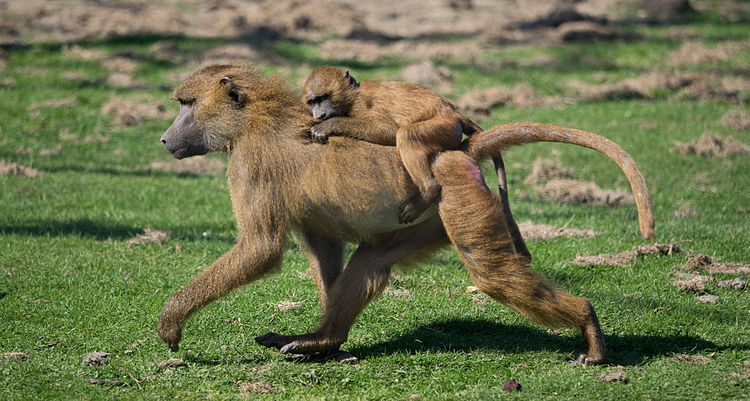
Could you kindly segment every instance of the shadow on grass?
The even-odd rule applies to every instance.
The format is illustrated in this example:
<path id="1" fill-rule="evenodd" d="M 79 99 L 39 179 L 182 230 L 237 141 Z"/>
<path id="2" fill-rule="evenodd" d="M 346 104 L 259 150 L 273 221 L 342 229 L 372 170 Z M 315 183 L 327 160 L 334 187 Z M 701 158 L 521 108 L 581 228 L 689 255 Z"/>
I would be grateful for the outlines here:
<path id="1" fill-rule="evenodd" d="M 49 236 L 70 236 L 89 237 L 98 240 L 120 240 L 129 239 L 144 232 L 144 227 L 127 225 L 83 218 L 67 220 L 41 220 L 24 222 L 13 225 L 0 222 L 0 234 L 11 234 L 42 237 Z M 171 231 L 170 240 L 193 241 L 208 241 L 199 231 L 206 230 L 221 232 L 227 227 L 215 226 L 208 226 L 194 230 L 179 228 L 173 229 L 169 227 L 163 228 Z M 209 241 L 215 241 L 235 243 L 234 236 L 225 236 L 213 235 Z"/>
<path id="2" fill-rule="evenodd" d="M 583 337 L 569 337 L 549 334 L 542 330 L 521 326 L 507 325 L 481 320 L 451 320 L 422 326 L 412 332 L 376 344 L 355 346 L 346 350 L 361 358 L 365 358 L 399 352 L 413 354 L 420 352 L 443 352 L 470 351 L 476 349 L 487 349 L 505 352 L 547 351 L 569 353 L 571 361 L 581 352 L 587 350 Z M 750 349 L 750 344 L 740 344 L 730 347 L 721 347 L 695 336 L 683 335 L 654 336 L 634 335 L 615 336 L 605 336 L 608 347 L 607 363 L 618 365 L 637 365 L 656 357 L 668 355 L 673 353 L 711 351 L 728 348 L 737 349 Z"/>

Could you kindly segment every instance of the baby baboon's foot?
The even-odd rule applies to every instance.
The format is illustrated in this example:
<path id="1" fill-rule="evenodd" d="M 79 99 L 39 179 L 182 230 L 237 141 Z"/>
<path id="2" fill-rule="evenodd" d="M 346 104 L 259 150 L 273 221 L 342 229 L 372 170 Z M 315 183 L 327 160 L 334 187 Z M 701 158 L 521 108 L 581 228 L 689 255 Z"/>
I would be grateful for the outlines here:
<path id="1" fill-rule="evenodd" d="M 328 351 L 337 351 L 339 347 L 345 340 L 341 341 L 315 333 L 303 335 L 286 336 L 270 332 L 262 336 L 256 337 L 255 341 L 264 346 L 268 347 L 277 348 L 283 354 L 291 353 L 298 354 L 311 354 Z"/>
<path id="2" fill-rule="evenodd" d="M 600 355 L 596 356 L 584 353 L 581 353 L 578 357 L 574 363 L 580 364 L 586 366 L 592 365 L 596 365 L 600 364 L 604 362 L 604 357 Z"/>
<path id="3" fill-rule="evenodd" d="M 426 210 L 429 205 L 419 194 L 408 197 L 399 204 L 399 223 L 404 224 L 412 223 L 414 221 Z"/>

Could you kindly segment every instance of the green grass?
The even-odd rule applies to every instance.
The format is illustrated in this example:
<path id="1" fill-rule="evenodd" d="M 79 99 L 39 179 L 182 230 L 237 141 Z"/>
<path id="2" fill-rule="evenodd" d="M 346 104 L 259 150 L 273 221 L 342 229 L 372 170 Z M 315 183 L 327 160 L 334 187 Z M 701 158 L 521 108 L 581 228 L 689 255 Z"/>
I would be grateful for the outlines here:
<path id="1" fill-rule="evenodd" d="M 0 159 L 41 170 L 41 177 L 0 176 L 0 353 L 25 351 L 29 359 L 0 359 L 0 399 L 238 399 L 407 399 L 414 393 L 425 399 L 486 399 L 501 396 L 528 399 L 748 399 L 750 374 L 742 362 L 750 360 L 750 298 L 748 292 L 708 286 L 721 300 L 707 305 L 670 284 L 670 268 L 685 261 L 685 255 L 641 257 L 629 268 L 577 267 L 564 262 L 580 254 L 615 253 L 640 243 L 635 208 L 558 204 L 543 200 L 523 183 L 536 157 L 558 158 L 580 177 L 606 188 L 628 189 L 628 182 L 615 164 L 594 151 L 561 144 L 534 144 L 504 152 L 516 219 L 597 230 L 603 234 L 594 238 L 529 241 L 534 268 L 574 294 L 590 298 L 600 318 L 610 352 L 606 366 L 584 367 L 568 363 L 585 345 L 575 330 L 555 332 L 528 322 L 504 306 L 464 290 L 472 283 L 454 251 L 446 250 L 413 269 L 399 269 L 390 287 L 408 291 L 409 296 L 384 295 L 363 311 L 343 348 L 361 358 L 358 365 L 296 361 L 254 344 L 253 337 L 266 332 L 303 333 L 316 327 L 320 315 L 315 286 L 305 272 L 308 262 L 292 241 L 280 272 L 212 303 L 188 322 L 179 353 L 170 353 L 155 333 L 156 320 L 165 299 L 232 246 L 236 232 L 224 176 L 179 174 L 148 168 L 149 162 L 171 160 L 157 140 L 170 121 L 153 120 L 131 127 L 119 126 L 98 111 L 109 97 L 143 95 L 167 105 L 171 88 L 170 73 L 187 70 L 178 63 L 153 58 L 149 49 L 154 42 L 169 38 L 188 56 L 225 42 L 219 39 L 140 37 L 84 41 L 79 46 L 112 54 L 131 52 L 139 63 L 135 77 L 148 85 L 133 91 L 104 84 L 107 72 L 95 61 L 77 60 L 56 43 L 5 49 L 5 77 L 15 84 L 0 86 Z M 674 141 L 689 141 L 711 131 L 750 144 L 750 131 L 737 132 L 720 124 L 728 109 L 748 110 L 747 104 L 672 99 L 668 93 L 654 99 L 570 104 L 558 108 L 496 109 L 483 126 L 518 120 L 555 123 L 600 133 L 622 145 L 637 161 L 648 182 L 654 204 L 659 242 L 682 241 L 683 246 L 726 262 L 750 263 L 750 164 L 748 155 L 713 159 L 674 152 Z M 528 83 L 545 95 L 565 92 L 565 81 L 598 79 L 609 82 L 667 68 L 667 54 L 680 43 L 663 39 L 665 27 L 643 27 L 645 40 L 631 43 L 591 43 L 546 47 L 513 47 L 488 53 L 476 66 L 446 59 L 439 63 L 455 72 L 457 95 L 475 88 Z M 269 72 L 303 62 L 344 63 L 348 60 L 320 60 L 312 43 L 251 42 L 280 61 L 260 67 Z M 740 38 L 748 24 L 724 22 L 709 16 L 691 25 L 708 45 Z M 147 227 L 172 231 L 171 239 L 163 245 L 128 245 L 126 241 Z M 750 54 L 746 51 L 718 65 L 690 66 L 692 71 L 745 71 Z M 364 75 L 396 74 L 407 62 L 358 64 Z M 85 355 L 98 350 L 113 353 L 107 366 L 81 366 Z M 523 67 L 523 61 L 544 54 L 558 59 L 561 67 Z M 44 100 L 74 98 L 71 106 L 30 110 L 29 106 Z M 598 382 L 602 374 L 622 370 L 631 377 L 628 384 Z M 264 381 L 273 392 L 242 394 L 241 384 Z M 512 378 L 524 385 L 521 393 L 504 393 L 503 382 Z M 183 358 L 185 366 L 162 370 L 158 363 L 171 357 Z M 284 300 L 302 302 L 302 308 L 281 313 L 275 306 Z M 674 211 L 687 204 L 698 213 L 694 218 L 675 217 Z M 676 354 L 708 357 L 706 364 L 682 362 Z M 78 139 L 101 134 L 107 142 L 61 139 L 61 132 Z M 118 380 L 123 386 L 90 385 L 88 379 Z M 58 154 L 39 154 L 60 144 Z M 64 78 L 68 71 L 78 71 L 80 78 Z"/>

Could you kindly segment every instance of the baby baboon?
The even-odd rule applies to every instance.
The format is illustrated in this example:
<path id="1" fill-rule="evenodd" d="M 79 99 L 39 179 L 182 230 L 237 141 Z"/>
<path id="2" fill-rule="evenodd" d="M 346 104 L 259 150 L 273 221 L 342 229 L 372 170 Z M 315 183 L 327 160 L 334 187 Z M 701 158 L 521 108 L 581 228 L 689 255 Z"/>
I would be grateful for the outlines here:
<path id="1" fill-rule="evenodd" d="M 605 345 L 594 309 L 586 299 L 570 296 L 540 279 L 529 267 L 524 256 L 513 253 L 502 205 L 489 193 L 476 163 L 482 158 L 496 156 L 499 150 L 515 144 L 542 140 L 582 144 L 606 153 L 625 169 L 634 191 L 643 195 L 643 201 L 638 203 L 640 218 L 653 235 L 653 216 L 645 184 L 632 159 L 617 145 L 593 134 L 552 125 L 524 123 L 501 125 L 478 134 L 458 150 L 438 154 L 433 164 L 434 177 L 442 188 L 436 210 L 430 207 L 416 223 L 400 224 L 392 212 L 402 197 L 416 189 L 402 164 L 397 149 L 334 136 L 326 147 L 306 139 L 313 122 L 305 108 L 279 77 L 265 78 L 251 67 L 213 66 L 198 70 L 175 90 L 173 98 L 182 104 L 177 118 L 161 139 L 168 151 L 179 158 L 215 151 L 229 151 L 228 186 L 239 231 L 235 246 L 166 300 L 156 330 L 170 348 L 177 351 L 185 321 L 205 305 L 239 287 L 260 278 L 281 264 L 285 241 L 290 231 L 298 232 L 314 269 L 324 316 L 317 331 L 300 335 L 266 334 L 256 338 L 257 343 L 289 352 L 307 354 L 338 349 L 347 339 L 351 326 L 364 307 L 386 287 L 392 264 L 412 262 L 451 242 L 457 248 L 478 287 L 531 319 L 546 324 L 580 327 L 589 349 L 577 359 L 584 363 L 600 363 L 605 358 Z M 360 243 L 343 270 L 343 242 Z"/>
<path id="2" fill-rule="evenodd" d="M 310 108 L 314 118 L 322 121 L 311 128 L 312 138 L 319 142 L 326 142 L 329 136 L 342 135 L 373 143 L 397 147 L 403 163 L 412 180 L 420 190 L 399 206 L 399 218 L 401 223 L 409 223 L 415 220 L 427 207 L 433 203 L 439 192 L 439 188 L 430 169 L 430 164 L 437 153 L 450 149 L 456 149 L 462 140 L 462 134 L 471 135 L 481 130 L 476 124 L 458 112 L 456 106 L 433 91 L 417 85 L 399 82 L 356 81 L 349 71 L 339 67 L 321 66 L 314 69 L 304 84 L 302 100 Z"/>

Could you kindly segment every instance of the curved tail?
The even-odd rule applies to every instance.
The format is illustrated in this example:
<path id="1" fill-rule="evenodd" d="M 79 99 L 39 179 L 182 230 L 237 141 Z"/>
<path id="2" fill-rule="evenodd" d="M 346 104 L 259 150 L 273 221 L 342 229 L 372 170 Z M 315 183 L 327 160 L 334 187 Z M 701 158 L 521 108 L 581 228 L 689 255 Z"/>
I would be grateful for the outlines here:
<path id="1" fill-rule="evenodd" d="M 517 145 L 539 142 L 560 142 L 583 146 L 599 151 L 614 161 L 623 171 L 629 180 L 634 196 L 639 216 L 640 231 L 644 239 L 652 241 L 655 239 L 653 210 L 651 201 L 644 178 L 630 155 L 614 142 L 604 137 L 585 131 L 549 124 L 522 122 L 514 122 L 495 126 L 485 131 L 476 133 L 462 143 L 461 148 L 477 161 L 500 154 L 501 150 Z"/>

